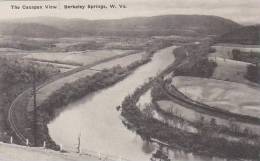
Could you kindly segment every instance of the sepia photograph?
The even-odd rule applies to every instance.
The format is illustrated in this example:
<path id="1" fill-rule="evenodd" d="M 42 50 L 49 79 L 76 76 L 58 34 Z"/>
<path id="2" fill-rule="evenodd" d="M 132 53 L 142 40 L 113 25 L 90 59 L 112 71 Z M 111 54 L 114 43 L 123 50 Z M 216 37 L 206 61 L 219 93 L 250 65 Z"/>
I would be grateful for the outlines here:
<path id="1" fill-rule="evenodd" d="M 260 161 L 260 0 L 254 0 L 58 0 L 0 0 L 0 161 Z"/>

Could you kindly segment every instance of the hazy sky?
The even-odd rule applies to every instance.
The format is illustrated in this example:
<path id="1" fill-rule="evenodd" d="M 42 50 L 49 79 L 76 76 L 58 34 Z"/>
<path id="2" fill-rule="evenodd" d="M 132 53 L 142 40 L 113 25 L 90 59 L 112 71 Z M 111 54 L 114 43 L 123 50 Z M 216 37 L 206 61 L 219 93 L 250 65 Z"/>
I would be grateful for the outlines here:
<path id="1" fill-rule="evenodd" d="M 148 16 L 168 14 L 201 14 L 223 16 L 221 17 L 229 18 L 237 22 L 244 23 L 249 23 L 251 24 L 260 23 L 260 0 L 68 0 L 40 2 L 34 1 L 26 2 L 26 0 L 22 2 L 12 1 L 6 1 L 0 0 L 0 19 L 5 19 L 23 17 L 47 16 L 51 16 L 69 18 L 75 18 L 98 19 L 114 19 L 127 17 L 144 16 Z M 76 5 L 83 4 L 125 4 L 127 7 L 127 9 L 107 9 L 103 10 L 97 9 L 91 10 L 85 9 L 87 10 L 75 9 L 65 10 L 63 7 L 64 4 L 72 4 Z M 11 4 L 20 5 L 37 5 L 54 4 L 59 5 L 59 9 L 55 10 L 12 10 L 10 6 Z"/>

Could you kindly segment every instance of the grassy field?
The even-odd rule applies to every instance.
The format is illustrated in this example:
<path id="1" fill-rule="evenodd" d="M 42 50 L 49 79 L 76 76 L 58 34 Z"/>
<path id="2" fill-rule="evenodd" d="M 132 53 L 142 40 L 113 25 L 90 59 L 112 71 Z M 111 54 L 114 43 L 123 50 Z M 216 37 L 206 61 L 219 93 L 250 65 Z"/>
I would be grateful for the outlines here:
<path id="1" fill-rule="evenodd" d="M 232 55 L 232 50 L 235 49 L 239 49 L 241 51 L 248 52 L 252 51 L 253 52 L 260 52 L 260 47 L 254 46 L 253 47 L 245 45 L 243 46 L 244 45 L 236 46 L 237 45 L 233 46 L 232 45 L 230 46 L 226 45 L 224 46 L 214 46 L 212 47 L 216 49 L 216 52 L 213 53 L 209 56 L 215 57 L 219 57 L 228 59 L 232 59 L 233 58 Z"/>
<path id="2" fill-rule="evenodd" d="M 260 116 L 260 101 L 259 99 L 260 91 L 258 87 L 252 87 L 243 84 L 224 81 L 219 80 L 199 78 L 187 77 L 174 77 L 173 82 L 179 90 L 191 98 L 209 105 L 217 107 L 231 112 L 240 114 L 253 116 L 258 117 Z"/>
<path id="3" fill-rule="evenodd" d="M 75 65 L 63 64 L 55 63 L 40 61 L 35 60 L 35 61 L 32 62 L 36 63 L 40 65 L 51 66 L 52 66 L 60 70 L 61 73 L 66 72 L 73 69 L 80 67 L 80 66 Z"/>
<path id="4" fill-rule="evenodd" d="M 132 63 L 141 59 L 147 54 L 144 52 L 139 52 L 141 53 L 134 54 L 124 57 L 117 59 L 104 63 L 98 65 L 92 68 L 92 69 L 103 70 L 101 69 L 111 68 L 113 66 L 119 65 L 123 67 L 125 67 Z"/>
<path id="5" fill-rule="evenodd" d="M 212 76 L 212 78 L 217 79 L 234 82 L 249 84 L 253 84 L 253 82 L 251 82 L 244 77 L 246 75 L 247 71 L 247 66 L 251 63 L 249 63 L 238 61 L 227 59 L 222 58 L 218 57 L 211 57 L 208 59 L 213 60 L 217 63 L 217 67 L 216 67 Z"/>
<path id="6" fill-rule="evenodd" d="M 61 79 L 59 79 L 45 86 L 39 90 L 38 89 L 37 101 L 40 105 L 42 101 L 43 101 L 55 91 L 60 88 L 66 83 L 71 83 L 81 78 L 83 78 L 87 76 L 90 76 L 98 72 L 98 71 L 86 69 L 68 76 Z M 145 54 L 143 51 L 142 53 L 140 53 L 129 55 L 125 57 L 119 58 L 106 62 L 100 64 L 92 67 L 92 69 L 102 70 L 103 69 L 107 68 L 111 68 L 117 65 L 122 65 L 120 66 L 125 67 L 131 63 L 141 59 Z M 32 101 L 31 101 L 29 106 L 28 107 L 28 111 L 31 111 L 32 109 Z"/>
<path id="7" fill-rule="evenodd" d="M 51 65 L 59 69 L 60 69 L 61 72 L 65 72 L 79 67 L 85 65 L 87 65 L 100 61 L 110 58 L 127 54 L 131 52 L 135 52 L 132 50 L 88 50 L 90 51 L 70 52 L 30 52 L 19 54 L 20 56 L 19 57 L 28 60 L 32 61 L 41 65 Z M 17 54 L 18 56 L 17 52 L 13 53 L 9 53 L 8 56 L 11 57 L 11 56 L 18 57 Z"/>
<path id="8" fill-rule="evenodd" d="M 48 53 L 50 52 L 42 53 L 31 53 L 23 58 L 30 59 L 41 61 L 56 63 L 63 64 L 76 65 L 85 65 L 93 63 L 97 61 L 105 59 L 111 57 L 124 54 L 131 51 L 127 50 L 89 50 L 91 51 L 73 52 L 63 52 L 65 53 L 60 52 Z"/>
<path id="9" fill-rule="evenodd" d="M 197 122 L 203 117 L 205 122 L 209 123 L 212 119 L 215 119 L 217 125 L 220 125 L 228 127 L 230 126 L 230 120 L 224 119 L 214 116 L 209 115 L 205 113 L 200 113 L 191 109 L 185 107 L 174 102 L 170 100 L 158 100 L 157 103 L 159 107 L 162 111 L 176 115 L 176 111 L 180 117 L 181 116 L 184 120 L 191 122 Z M 259 135 L 260 133 L 260 128 L 258 125 L 248 124 L 249 123 L 236 122 L 236 124 L 238 124 L 241 131 L 245 130 L 243 129 L 248 129 L 254 133 L 255 134 Z"/>

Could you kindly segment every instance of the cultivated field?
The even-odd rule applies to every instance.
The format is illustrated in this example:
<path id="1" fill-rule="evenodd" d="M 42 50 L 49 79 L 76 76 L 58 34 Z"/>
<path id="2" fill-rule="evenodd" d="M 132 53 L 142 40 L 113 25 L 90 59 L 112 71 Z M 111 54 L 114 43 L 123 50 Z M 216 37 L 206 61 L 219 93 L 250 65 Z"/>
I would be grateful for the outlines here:
<path id="1" fill-rule="evenodd" d="M 212 76 L 212 78 L 217 79 L 234 82 L 249 84 L 253 84 L 255 83 L 251 82 L 244 77 L 246 75 L 247 71 L 247 66 L 251 64 L 249 63 L 238 61 L 233 60 L 229 59 L 226 59 L 218 57 L 211 57 L 208 59 L 213 60 L 217 63 L 217 67 L 216 67 Z"/>
<path id="2" fill-rule="evenodd" d="M 92 68 L 92 69 L 103 70 L 101 69 L 112 68 L 110 67 L 115 66 L 119 65 L 123 67 L 125 67 L 136 61 L 141 60 L 146 54 L 145 52 L 141 52 L 141 53 L 134 54 L 124 57 L 110 61 L 109 61 L 105 63 L 100 64 Z"/>
<path id="3" fill-rule="evenodd" d="M 135 51 L 131 50 L 87 50 L 89 51 L 71 52 L 40 52 L 26 53 L 20 54 L 22 58 L 32 61 L 39 64 L 52 65 L 57 68 L 60 69 L 61 72 L 65 72 L 79 67 L 85 65 L 93 64 L 93 63 L 118 56 L 124 55 Z"/>
<path id="4" fill-rule="evenodd" d="M 209 56 L 216 57 L 220 57 L 228 59 L 232 59 L 233 58 L 232 55 L 232 50 L 235 49 L 239 49 L 240 51 L 249 52 L 260 52 L 260 47 L 254 46 L 253 47 L 244 45 L 243 47 L 243 45 L 237 46 L 229 46 L 225 45 L 227 46 L 214 46 L 212 47 L 216 49 L 216 52 L 213 53 Z"/>
<path id="5" fill-rule="evenodd" d="M 182 92 L 186 95 L 193 99 L 203 103 L 223 109 L 235 113 L 257 117 L 260 117 L 260 102 L 259 98 L 260 92 L 260 87 L 252 87 L 243 84 L 224 81 L 218 80 L 201 78 L 187 77 L 175 77 L 173 80 L 174 85 Z"/>
<path id="6" fill-rule="evenodd" d="M 64 72 L 66 72 L 73 69 L 80 67 L 80 66 L 66 64 L 62 64 L 56 63 L 46 62 L 35 60 L 32 62 L 42 65 L 52 66 L 58 69 L 59 69 L 59 71 L 63 73 Z"/>
<path id="7" fill-rule="evenodd" d="M 5 56 L 15 58 L 22 58 L 30 60 L 40 64 L 50 64 L 58 68 L 61 72 L 65 72 L 71 70 L 80 66 L 91 64 L 105 59 L 123 55 L 131 52 L 135 52 L 140 50 L 144 50 L 145 47 L 152 42 L 147 38 L 143 38 L 113 37 L 107 37 L 95 36 L 72 38 L 59 38 L 55 39 L 49 38 L 14 38 L 0 35 L 0 56 Z"/>
<path id="8" fill-rule="evenodd" d="M 196 111 L 185 107 L 174 102 L 170 100 L 159 100 L 161 101 L 157 101 L 157 103 L 159 107 L 162 111 L 176 115 L 176 113 L 181 117 L 186 120 L 192 122 L 196 122 L 202 119 L 201 118 L 203 115 L 204 121 L 209 122 L 213 119 L 215 119 L 217 125 L 223 125 L 229 127 L 230 125 L 230 121 L 229 119 L 225 119 L 210 115 L 206 113 L 200 113 Z M 248 129 L 250 129 L 253 133 L 260 134 L 260 128 L 258 125 L 248 124 L 249 123 L 235 122 L 238 123 L 241 130 Z"/>
<path id="9" fill-rule="evenodd" d="M 88 50 L 90 51 L 72 52 L 65 52 L 45 53 L 31 53 L 25 56 L 24 58 L 29 59 L 41 61 L 56 63 L 62 64 L 79 65 L 85 65 L 89 64 L 111 57 L 119 55 L 126 54 L 127 52 L 131 52 L 131 50 Z"/>

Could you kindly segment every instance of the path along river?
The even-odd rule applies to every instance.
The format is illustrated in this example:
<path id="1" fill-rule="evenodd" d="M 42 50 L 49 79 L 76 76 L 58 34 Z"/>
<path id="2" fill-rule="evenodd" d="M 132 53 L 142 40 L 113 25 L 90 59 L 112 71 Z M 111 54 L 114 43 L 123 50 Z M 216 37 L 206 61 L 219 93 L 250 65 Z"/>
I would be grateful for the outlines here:
<path id="1" fill-rule="evenodd" d="M 110 87 L 96 92 L 91 95 L 89 95 L 76 102 L 70 104 L 48 125 L 50 137 L 58 144 L 63 144 L 64 148 L 76 149 L 77 141 L 79 134 L 81 139 L 81 144 L 82 150 L 87 149 L 115 156 L 120 156 L 132 161 L 146 161 L 150 160 L 152 153 L 145 153 L 143 149 L 144 143 L 139 136 L 127 129 L 122 123 L 122 119 L 119 112 L 115 108 L 120 105 L 125 97 L 130 94 L 138 87 L 148 80 L 150 77 L 154 77 L 169 65 L 174 62 L 174 56 L 172 50 L 177 47 L 173 46 L 158 51 L 153 57 L 152 61 L 140 67 L 125 79 Z"/>

